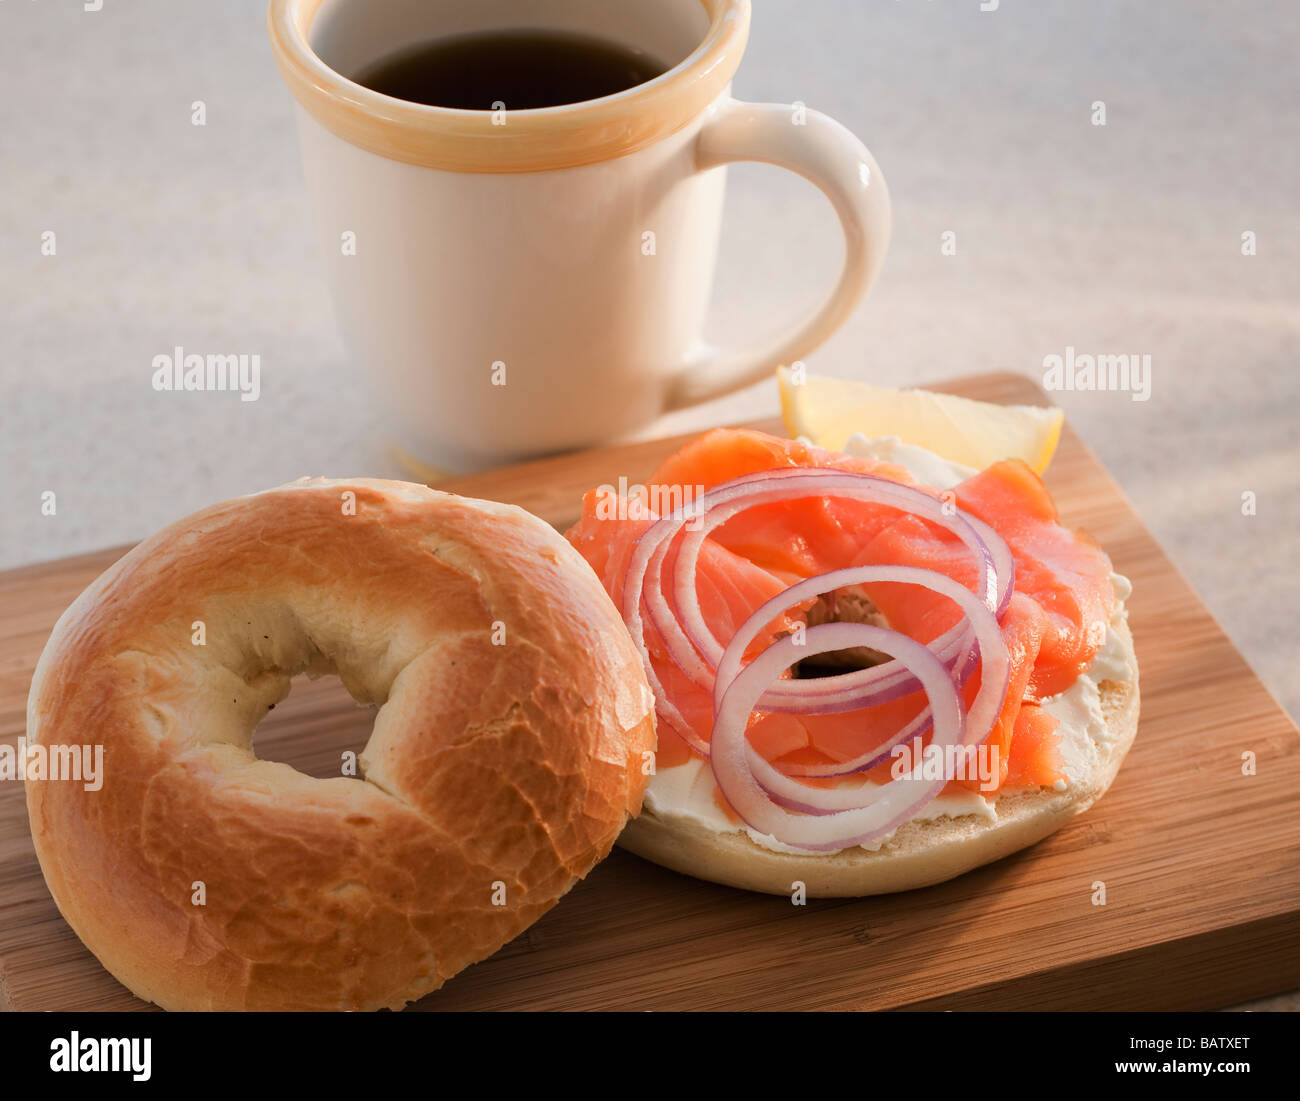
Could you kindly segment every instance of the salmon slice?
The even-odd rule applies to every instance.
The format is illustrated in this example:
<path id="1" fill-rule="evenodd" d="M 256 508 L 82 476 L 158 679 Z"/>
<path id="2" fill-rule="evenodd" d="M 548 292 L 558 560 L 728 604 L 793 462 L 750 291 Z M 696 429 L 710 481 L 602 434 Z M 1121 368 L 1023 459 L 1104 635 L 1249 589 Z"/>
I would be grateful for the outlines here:
<path id="1" fill-rule="evenodd" d="M 696 569 L 696 589 L 703 617 L 723 646 L 763 603 L 787 589 L 787 583 L 708 538 L 703 543 Z M 617 606 L 622 609 L 624 579 L 638 540 L 657 518 L 652 511 L 612 505 L 594 490 L 584 496 L 582 516 L 566 536 L 596 571 Z M 664 643 L 652 629 L 647 629 L 645 639 L 654 669 L 666 693 L 701 740 L 708 742 L 713 722 L 712 692 L 696 685 L 669 657 Z M 688 760 L 693 751 L 667 723 L 660 723 L 657 765 L 665 768 Z M 797 615 L 780 617 L 755 641 L 751 655 L 765 648 L 774 637 L 790 629 L 797 621 Z M 779 755 L 791 747 L 788 739 L 769 738 L 767 749 Z M 674 565 L 676 546 L 671 547 L 663 568 L 666 577 Z"/>
<path id="2" fill-rule="evenodd" d="M 998 784 L 1050 785 L 1060 778 L 1054 719 L 1035 704 L 1069 687 L 1099 650 L 1114 601 L 1109 558 L 1092 540 L 1059 526 L 1055 505 L 1037 475 L 1020 461 L 1006 461 L 973 476 L 954 489 L 958 506 L 990 524 L 1007 542 L 1016 563 L 1015 591 L 1001 624 L 1011 657 L 1012 679 L 1003 709 L 985 744 L 997 748 Z M 696 583 L 703 613 L 723 644 L 761 603 L 796 580 L 850 565 L 899 564 L 938 570 L 974 588 L 977 568 L 967 547 L 948 530 L 907 512 L 865 502 L 813 496 L 751 508 L 723 525 L 704 541 Z M 700 437 L 663 462 L 650 485 L 690 494 L 748 474 L 799 467 L 855 471 L 914 486 L 916 481 L 900 466 L 835 453 L 750 430 L 717 429 Z M 927 704 L 920 692 L 882 705 L 834 715 L 798 716 L 758 713 L 750 717 L 747 739 L 767 760 L 782 764 L 822 764 L 852 759 L 883 743 Z M 954 603 L 918 585 L 876 584 L 861 587 L 892 628 L 922 642 L 932 642 L 960 619 Z M 593 494 L 587 494 L 583 517 L 568 535 L 621 603 L 623 578 L 636 541 L 650 521 L 611 521 L 595 518 Z M 700 738 L 707 741 L 712 725 L 712 697 L 677 669 L 651 631 L 646 642 L 664 688 Z M 661 724 L 659 764 L 665 768 L 686 759 L 692 751 L 666 724 Z M 888 759 L 867 775 L 880 783 L 890 779 Z M 753 648 L 760 651 L 784 626 L 775 622 Z M 978 669 L 963 689 L 969 704 L 979 685 Z M 950 784 L 978 789 L 978 778 Z"/>
<path id="3" fill-rule="evenodd" d="M 1011 762 L 1017 755 L 1015 740 L 1019 718 L 1047 626 L 1043 611 L 1033 599 L 1016 591 L 1001 622 L 1003 636 L 1010 654 L 1011 675 L 1002 710 L 984 744 L 995 750 L 996 785 L 999 789 L 1009 776 Z M 1055 781 L 1056 773 L 1052 771 L 1041 773 L 1035 771 L 1033 761 L 1022 760 L 1018 774 L 1023 784 L 1049 784 Z M 980 682 L 981 671 L 977 670 L 965 687 L 967 706 L 972 703 Z M 981 780 L 970 777 L 950 783 L 974 790 L 981 790 Z"/>
<path id="4" fill-rule="evenodd" d="M 824 561 L 846 565 L 869 535 L 905 514 L 881 507 L 869 513 L 853 503 L 834 498 L 810 498 L 757 506 L 733 518 L 712 534 L 715 541 L 747 560 L 791 581 L 825 571 Z M 649 483 L 660 488 L 697 487 L 707 489 L 738 477 L 770 470 L 809 467 L 877 475 L 902 484 L 916 485 L 908 470 L 897 465 L 840 454 L 750 430 L 718 428 L 696 439 L 663 462 Z"/>
<path id="5" fill-rule="evenodd" d="M 1000 461 L 955 488 L 959 506 L 993 526 L 1011 548 L 1016 564 L 1015 590 L 1033 598 L 1047 615 L 1047 627 L 1027 690 L 1028 699 L 1041 700 L 1065 691 L 1090 664 L 1105 640 L 1115 598 L 1110 578 L 1114 568 L 1107 554 L 1086 533 L 1069 531 L 1058 523 L 1058 512 L 1041 479 L 1023 461 Z"/>
<path id="6" fill-rule="evenodd" d="M 1014 735 L 1015 752 L 1011 756 L 1005 782 L 1010 787 L 1053 784 L 1058 780 L 1067 779 L 1061 769 L 1058 735 L 1059 721 L 1036 703 L 1024 702 L 1016 719 Z"/>

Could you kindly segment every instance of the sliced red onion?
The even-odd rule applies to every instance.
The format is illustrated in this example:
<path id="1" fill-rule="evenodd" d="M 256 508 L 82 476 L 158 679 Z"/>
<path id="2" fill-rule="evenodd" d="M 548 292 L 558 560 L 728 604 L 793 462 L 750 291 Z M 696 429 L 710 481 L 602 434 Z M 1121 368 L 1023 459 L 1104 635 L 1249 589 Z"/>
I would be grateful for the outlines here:
<path id="1" fill-rule="evenodd" d="M 952 531 L 968 546 L 981 570 L 985 602 L 1000 612 L 1009 601 L 1015 566 L 1008 547 L 987 525 L 926 492 L 866 474 L 817 471 L 816 487 L 801 484 L 800 489 L 824 496 L 858 500 L 884 505 L 927 518 Z M 682 612 L 684 633 L 699 648 L 706 661 L 716 666 L 723 648 L 702 618 L 693 577 L 704 537 L 738 513 L 766 501 L 767 494 L 761 491 L 748 498 L 734 488 L 743 480 L 729 482 L 726 498 L 713 502 L 701 525 L 685 533 L 674 573 L 674 596 Z M 887 664 L 828 679 L 814 694 L 819 703 L 842 693 L 851 707 L 885 702 L 917 690 L 917 682 L 905 671 Z M 944 662 L 952 662 L 969 652 L 971 639 L 961 623 L 929 645 Z M 780 682 L 771 689 L 762 705 L 769 710 L 788 710 L 780 704 L 794 703 L 790 710 L 806 713 L 808 694 L 789 682 Z M 867 698 L 856 689 L 869 685 L 877 690 Z M 986 541 L 974 525 L 978 524 L 990 538 Z"/>
<path id="2" fill-rule="evenodd" d="M 808 598 L 848 585 L 887 582 L 919 585 L 952 600 L 958 605 L 975 635 L 977 655 L 982 663 L 980 686 L 966 716 L 967 744 L 981 743 L 992 729 L 1003 708 L 1010 679 L 1010 657 L 996 617 L 976 595 L 959 582 L 937 571 L 908 566 L 864 566 L 841 569 L 805 580 L 764 603 L 739 628 L 718 665 L 714 691 L 715 716 L 721 716 L 723 697 L 741 673 L 741 663 L 747 647 L 764 625 L 784 608 Z M 791 766 L 780 772 L 755 754 L 755 769 L 765 789 L 787 801 L 800 799 L 799 807 L 853 807 L 861 792 L 850 789 L 811 789 L 790 777 L 842 777 L 875 767 L 890 755 L 893 748 L 929 731 L 933 708 L 928 706 L 887 740 L 852 760 L 821 766 Z M 887 639 L 907 637 L 886 628 L 871 628 Z M 945 673 L 956 692 L 961 686 L 945 667 Z M 872 648 L 894 653 L 892 644 Z M 795 651 L 806 649 L 791 638 L 791 646 Z M 805 631 L 805 639 L 813 633 L 814 627 Z M 810 650 L 807 656 L 826 651 Z"/>
<path id="3" fill-rule="evenodd" d="M 811 851 L 836 851 L 873 840 L 893 830 L 939 793 L 945 782 L 942 778 L 925 781 L 917 770 L 870 790 L 853 809 L 829 809 L 813 814 L 792 813 L 775 802 L 761 782 L 788 783 L 751 748 L 746 737 L 747 721 L 768 683 L 778 678 L 784 669 L 807 656 L 864 644 L 885 651 L 913 671 L 928 697 L 934 717 L 934 735 L 930 745 L 940 748 L 962 744 L 965 730 L 959 695 L 945 668 L 928 648 L 901 634 L 864 624 L 834 623 L 809 628 L 805 645 L 799 646 L 788 636 L 775 642 L 744 668 L 726 688 L 711 736 L 711 765 L 718 784 L 733 809 L 751 828 L 791 846 Z M 809 806 L 821 805 L 820 797 L 835 793 L 801 786 L 800 801 Z"/>

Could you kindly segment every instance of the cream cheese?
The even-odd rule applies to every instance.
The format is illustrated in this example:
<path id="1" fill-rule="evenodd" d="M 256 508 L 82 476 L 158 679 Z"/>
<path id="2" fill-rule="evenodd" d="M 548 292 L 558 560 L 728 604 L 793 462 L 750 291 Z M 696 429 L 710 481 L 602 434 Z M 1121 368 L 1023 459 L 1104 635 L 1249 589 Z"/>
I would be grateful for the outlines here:
<path id="1" fill-rule="evenodd" d="M 1104 718 L 1100 694 L 1100 684 L 1108 680 L 1122 685 L 1132 682 L 1138 674 L 1130 652 L 1121 641 L 1118 631 L 1128 616 L 1125 601 L 1131 592 L 1131 584 L 1123 575 L 1112 574 L 1111 580 L 1116 592 L 1117 603 L 1109 624 L 1105 641 L 1088 668 L 1067 691 L 1044 701 L 1042 707 L 1060 721 L 1058 742 L 1062 768 L 1069 781 L 1058 781 L 1054 790 L 1067 791 L 1070 785 L 1091 772 L 1115 735 L 1108 728 Z"/>
<path id="2" fill-rule="evenodd" d="M 844 447 L 844 453 L 857 457 L 864 457 L 901 466 L 908 470 L 919 483 L 940 490 L 952 488 L 976 473 L 975 469 L 949 461 L 921 447 L 904 443 L 896 437 L 869 439 L 861 434 L 854 434 Z"/>
<path id="3" fill-rule="evenodd" d="M 1090 772 L 1109 738 L 1101 706 L 1099 685 L 1102 681 L 1129 682 L 1137 675 L 1117 632 L 1127 616 L 1125 603 L 1132 586 L 1123 575 L 1111 574 L 1117 601 L 1105 641 L 1088 668 L 1067 691 L 1043 702 L 1044 709 L 1060 720 L 1060 753 L 1062 769 L 1068 779 L 1057 782 L 1056 791 L 1066 791 Z M 805 852 L 729 819 L 714 798 L 715 781 L 709 763 L 693 756 L 687 763 L 656 771 L 645 794 L 645 807 L 661 818 L 683 819 L 718 832 L 745 832 L 754 843 L 775 852 L 796 853 Z M 921 483 L 937 489 L 952 488 L 975 471 L 892 437 L 871 440 L 856 434 L 843 449 L 850 455 L 873 458 L 905 467 Z M 997 818 L 996 801 L 972 790 L 958 793 L 942 793 L 918 811 L 910 821 L 926 821 L 972 817 L 994 822 Z M 892 833 L 860 847 L 875 852 L 890 840 Z"/>

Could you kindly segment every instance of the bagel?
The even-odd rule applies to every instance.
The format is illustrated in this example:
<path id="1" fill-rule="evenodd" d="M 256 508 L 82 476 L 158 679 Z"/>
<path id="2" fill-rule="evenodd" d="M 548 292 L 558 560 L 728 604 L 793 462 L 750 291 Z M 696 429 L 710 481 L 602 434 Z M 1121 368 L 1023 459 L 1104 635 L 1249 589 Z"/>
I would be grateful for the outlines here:
<path id="1" fill-rule="evenodd" d="M 620 617 L 591 568 L 558 533 L 528 512 L 399 482 L 313 479 L 216 505 L 180 521 L 135 547 L 87 588 L 60 618 L 39 660 L 28 699 L 27 734 L 30 745 L 103 744 L 102 787 L 27 777 L 27 802 L 36 854 L 57 907 L 88 948 L 132 992 L 169 1010 L 362 1010 L 400 1008 L 501 947 L 544 914 L 608 852 L 628 819 L 639 811 L 655 744 L 653 698 Z M 380 705 L 357 777 L 313 778 L 253 754 L 253 729 L 301 673 L 337 675 L 356 701 Z"/>
<path id="2" fill-rule="evenodd" d="M 1068 533 L 1041 481 L 1026 465 L 996 463 L 985 473 L 892 438 L 852 437 L 841 454 L 745 429 L 719 429 L 695 439 L 664 461 L 639 497 L 668 502 L 670 507 L 635 515 L 630 507 L 610 507 L 611 487 L 601 487 L 587 496 L 570 536 L 617 596 L 653 670 L 668 738 L 663 741 L 641 814 L 619 837 L 619 847 L 676 871 L 736 888 L 804 897 L 854 897 L 925 888 L 1030 846 L 1093 805 L 1107 791 L 1134 741 L 1141 709 L 1137 662 L 1125 602 L 1133 590 L 1087 534 Z M 810 783 L 807 806 L 789 788 L 762 790 L 766 782 L 751 776 L 752 797 L 728 762 L 734 789 L 760 812 L 746 819 L 734 809 L 708 748 L 690 739 L 712 739 L 720 695 L 715 680 L 741 627 L 766 604 L 773 615 L 791 605 L 776 603 L 793 583 L 807 586 L 842 565 L 928 567 L 938 577 L 953 559 L 912 517 L 871 527 L 871 514 L 827 510 L 831 497 L 817 488 L 828 471 L 874 475 L 874 482 L 905 484 L 908 478 L 937 496 L 956 487 L 980 500 L 991 540 L 1000 520 L 1026 545 L 1018 588 L 1014 567 L 1000 626 L 1015 633 L 1021 661 L 1036 661 L 1049 619 L 1034 592 L 1059 616 L 1052 644 L 1075 647 L 1032 688 L 1037 666 L 1022 665 L 1010 722 L 1028 700 L 1037 710 L 1028 723 L 1016 768 L 997 777 L 980 772 L 981 790 L 947 783 L 869 833 L 826 831 L 823 844 L 802 849 L 783 831 L 791 809 L 830 811 L 858 800 L 852 814 L 890 793 L 852 793 L 814 803 L 813 788 L 829 784 L 889 786 L 879 771 L 874 778 L 826 773 L 822 784 Z M 809 637 L 828 623 L 861 623 L 867 633 L 838 632 L 845 648 L 813 650 L 810 665 L 796 676 L 822 676 L 889 660 L 889 655 L 847 640 L 878 637 L 899 617 L 898 633 L 938 629 L 925 621 L 928 593 L 919 600 L 885 592 L 889 613 L 850 582 L 804 590 L 811 600 L 800 614 Z M 775 760 L 811 747 L 823 753 L 820 762 L 853 760 L 869 744 L 851 727 L 854 708 L 829 707 L 812 715 L 849 716 L 830 729 L 830 748 L 813 742 L 816 729 L 802 715 L 769 715 L 745 728 L 753 748 L 755 731 Z M 680 503 L 691 485 L 710 504 L 692 514 L 705 519 L 710 506 L 719 510 L 691 549 L 690 575 L 675 573 L 689 544 L 684 538 L 674 553 L 672 532 L 690 530 L 691 513 Z M 908 742 L 894 745 L 895 778 L 915 767 Z M 744 519 L 747 502 L 767 497 L 771 510 Z M 925 781 L 969 779 L 963 774 L 926 774 Z M 803 637 L 790 623 L 765 628 Z M 859 773 L 882 769 L 883 757 Z M 786 505 L 812 500 L 803 512 Z M 676 622 L 677 639 L 661 626 Z"/>

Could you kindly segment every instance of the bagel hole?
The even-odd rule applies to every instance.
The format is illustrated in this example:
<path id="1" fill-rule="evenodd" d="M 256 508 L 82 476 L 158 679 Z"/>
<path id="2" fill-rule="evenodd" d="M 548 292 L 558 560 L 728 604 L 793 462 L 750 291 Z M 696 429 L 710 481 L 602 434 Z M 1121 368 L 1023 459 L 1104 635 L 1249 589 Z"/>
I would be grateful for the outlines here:
<path id="1" fill-rule="evenodd" d="M 254 731 L 253 750 L 258 759 L 286 764 L 307 775 L 316 778 L 362 778 L 357 760 L 370 737 L 377 711 L 377 706 L 358 704 L 335 675 L 327 675 L 312 679 L 305 673 L 291 679 L 289 695 L 269 709 Z M 345 772 L 344 764 L 350 762 L 350 771 Z"/>
<path id="2" fill-rule="evenodd" d="M 885 628 L 890 627 L 884 616 L 858 587 L 845 587 L 820 596 L 804 617 L 808 626 L 837 622 L 862 623 Z M 814 679 L 841 674 L 874 666 L 890 660 L 890 655 L 864 646 L 845 650 L 829 651 L 798 663 L 793 669 L 795 679 Z"/>

